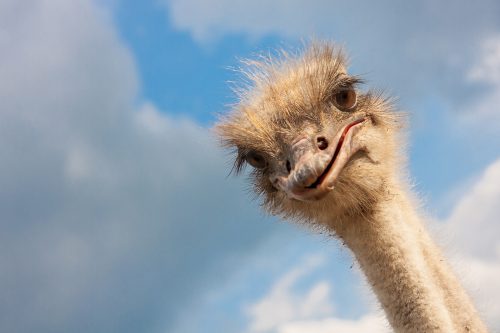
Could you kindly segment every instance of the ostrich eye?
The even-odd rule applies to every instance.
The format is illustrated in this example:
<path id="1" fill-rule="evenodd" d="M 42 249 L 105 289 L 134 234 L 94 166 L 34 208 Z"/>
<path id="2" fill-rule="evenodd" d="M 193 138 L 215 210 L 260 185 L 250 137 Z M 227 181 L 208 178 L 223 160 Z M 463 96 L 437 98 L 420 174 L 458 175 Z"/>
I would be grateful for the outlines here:
<path id="1" fill-rule="evenodd" d="M 356 93 L 353 87 L 346 87 L 341 89 L 335 94 L 334 99 L 336 105 L 343 111 L 351 111 L 356 105 L 357 98 L 356 97 Z"/>
<path id="2" fill-rule="evenodd" d="M 248 163 L 255 168 L 262 169 L 266 167 L 267 163 L 263 155 L 253 151 L 251 151 L 246 154 L 245 158 Z"/>

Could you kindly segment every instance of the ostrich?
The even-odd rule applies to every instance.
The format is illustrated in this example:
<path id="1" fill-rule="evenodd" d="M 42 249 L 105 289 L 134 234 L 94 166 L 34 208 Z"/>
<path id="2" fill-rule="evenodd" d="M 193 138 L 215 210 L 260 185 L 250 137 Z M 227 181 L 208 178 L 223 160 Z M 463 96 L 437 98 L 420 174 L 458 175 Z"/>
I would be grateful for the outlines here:
<path id="1" fill-rule="evenodd" d="M 477 313 L 471 301 L 426 230 L 406 177 L 401 129 L 404 118 L 393 110 L 390 99 L 375 91 L 362 92 L 357 88 L 362 81 L 359 77 L 348 74 L 346 58 L 341 50 L 328 42 L 314 42 L 302 54 L 292 55 L 284 52 L 280 58 L 246 62 L 247 68 L 243 70 L 250 83 L 239 91 L 239 103 L 215 125 L 215 130 L 223 145 L 233 151 L 235 157 L 234 170 L 239 171 L 248 163 L 253 169 L 249 176 L 263 207 L 271 214 L 327 231 L 350 249 L 376 295 L 391 325 L 395 332 L 487 332 L 486 328 Z"/>

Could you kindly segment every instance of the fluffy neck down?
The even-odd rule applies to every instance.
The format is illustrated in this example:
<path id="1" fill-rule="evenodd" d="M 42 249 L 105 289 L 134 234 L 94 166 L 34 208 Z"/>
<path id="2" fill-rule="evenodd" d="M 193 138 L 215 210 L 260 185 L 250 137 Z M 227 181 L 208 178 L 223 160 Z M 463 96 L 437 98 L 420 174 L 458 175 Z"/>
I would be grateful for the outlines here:
<path id="1" fill-rule="evenodd" d="M 479 318 L 469 298 L 443 258 L 441 252 L 431 239 L 405 191 L 397 189 L 391 192 L 387 199 L 378 203 L 370 214 L 344 223 L 327 223 L 352 251 L 367 279 L 377 296 L 395 332 L 487 332 L 486 328 Z"/>

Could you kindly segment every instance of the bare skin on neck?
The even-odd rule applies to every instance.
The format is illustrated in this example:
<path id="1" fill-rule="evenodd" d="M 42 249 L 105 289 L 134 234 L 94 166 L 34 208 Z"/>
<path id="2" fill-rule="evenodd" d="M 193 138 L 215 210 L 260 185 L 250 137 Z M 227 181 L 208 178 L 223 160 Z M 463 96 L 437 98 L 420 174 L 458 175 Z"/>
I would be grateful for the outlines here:
<path id="1" fill-rule="evenodd" d="M 245 73 L 253 84 L 242 91 L 240 101 L 229 115 L 222 117 L 216 128 L 224 145 L 236 152 L 235 170 L 239 171 L 247 164 L 252 166 L 251 181 L 266 210 L 287 219 L 332 231 L 351 249 L 383 308 L 395 332 L 487 332 L 486 328 L 477 314 L 468 296 L 447 264 L 422 223 L 407 185 L 404 167 L 404 141 L 400 133 L 403 120 L 401 114 L 394 111 L 388 98 L 379 93 L 359 91 L 360 78 L 347 74 L 345 58 L 340 51 L 327 43 L 311 45 L 303 55 L 296 57 L 284 56 L 278 60 L 270 59 L 260 62 L 248 62 L 250 67 Z"/>

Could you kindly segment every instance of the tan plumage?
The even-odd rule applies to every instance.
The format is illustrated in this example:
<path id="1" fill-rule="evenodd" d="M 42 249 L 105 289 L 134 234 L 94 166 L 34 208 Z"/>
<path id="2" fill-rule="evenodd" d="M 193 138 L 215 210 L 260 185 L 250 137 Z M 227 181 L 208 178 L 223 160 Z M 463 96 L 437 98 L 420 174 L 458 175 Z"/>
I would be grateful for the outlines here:
<path id="1" fill-rule="evenodd" d="M 249 163 L 255 166 L 250 175 L 250 180 L 265 209 L 271 213 L 331 232 L 351 249 L 381 303 L 394 330 L 398 332 L 486 332 L 469 299 L 447 265 L 443 263 L 440 251 L 425 231 L 407 185 L 405 170 L 404 139 L 400 133 L 406 118 L 393 110 L 390 99 L 377 92 L 358 90 L 362 79 L 348 74 L 346 59 L 341 50 L 329 43 L 313 42 L 302 54 L 291 55 L 284 52 L 278 57 L 246 62 L 243 72 L 248 82 L 248 86 L 238 89 L 239 102 L 230 113 L 221 117 L 215 128 L 225 147 L 234 150 L 236 172 Z"/>

